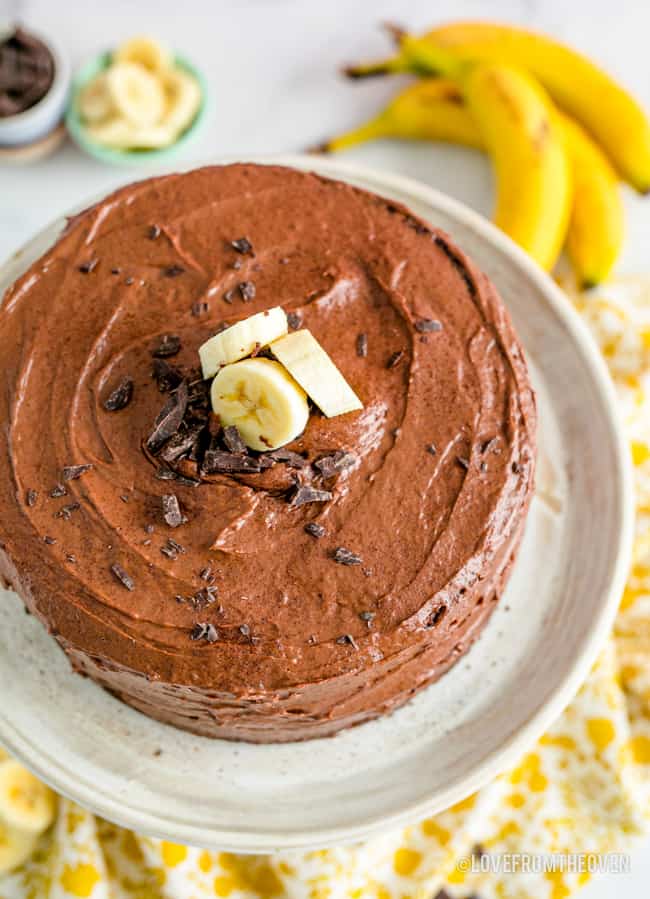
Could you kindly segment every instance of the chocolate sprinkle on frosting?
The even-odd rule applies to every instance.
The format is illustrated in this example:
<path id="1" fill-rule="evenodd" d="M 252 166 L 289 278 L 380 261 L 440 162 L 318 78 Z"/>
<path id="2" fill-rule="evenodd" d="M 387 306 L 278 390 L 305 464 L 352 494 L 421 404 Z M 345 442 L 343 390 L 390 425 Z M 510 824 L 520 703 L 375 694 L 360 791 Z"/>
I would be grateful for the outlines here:
<path id="1" fill-rule="evenodd" d="M 440 321 L 431 319 L 420 319 L 415 322 L 414 328 L 417 332 L 422 334 L 441 331 L 442 329 L 442 324 Z"/>
<path id="2" fill-rule="evenodd" d="M 183 379 L 181 372 L 174 366 L 163 359 L 155 358 L 153 365 L 152 374 L 157 383 L 160 392 L 165 393 L 175 389 L 180 384 Z"/>
<path id="3" fill-rule="evenodd" d="M 38 497 L 38 493 L 33 489 L 29 489 L 26 493 L 26 503 L 28 507 L 32 507 L 36 504 Z"/>
<path id="4" fill-rule="evenodd" d="M 51 490 L 49 494 L 51 498 L 59 498 L 67 495 L 67 489 L 63 484 L 59 483 Z"/>
<path id="5" fill-rule="evenodd" d="M 325 528 L 321 525 L 315 522 L 308 522 L 304 527 L 305 532 L 317 539 L 321 538 L 326 534 Z"/>
<path id="6" fill-rule="evenodd" d="M 190 634 L 190 639 L 193 641 L 204 641 L 210 643 L 214 643 L 218 640 L 219 636 L 217 629 L 211 623 L 197 623 L 193 628 Z"/>
<path id="7" fill-rule="evenodd" d="M 274 462 L 285 463 L 289 468 L 301 469 L 307 465 L 307 460 L 298 453 L 291 450 L 281 448 L 266 453 L 259 459 L 269 459 Z"/>
<path id="8" fill-rule="evenodd" d="M 132 591 L 135 589 L 135 583 L 129 574 L 117 563 L 111 564 L 111 571 L 115 577 L 127 590 Z"/>
<path id="9" fill-rule="evenodd" d="M 152 355 L 157 358 L 166 358 L 178 354 L 181 348 L 181 341 L 179 335 L 165 334 L 160 339 L 158 343 L 152 351 Z"/>
<path id="10" fill-rule="evenodd" d="M 302 318 L 299 313 L 295 312 L 288 312 L 287 315 L 287 322 L 290 330 L 295 330 L 299 329 L 302 323 Z"/>
<path id="11" fill-rule="evenodd" d="M 79 502 L 74 502 L 63 506 L 56 512 L 55 517 L 67 520 L 71 518 L 72 513 L 80 509 L 81 507 Z"/>
<path id="12" fill-rule="evenodd" d="M 238 286 L 241 296 L 244 302 L 248 302 L 255 298 L 256 294 L 256 289 L 255 284 L 251 281 L 242 281 Z"/>
<path id="13" fill-rule="evenodd" d="M 93 465 L 89 462 L 84 464 L 75 465 L 63 467 L 63 481 L 68 481 L 75 480 L 79 478 L 88 471 L 92 469 Z"/>
<path id="14" fill-rule="evenodd" d="M 357 336 L 356 343 L 356 350 L 357 356 L 363 358 L 367 357 L 368 351 L 368 337 L 366 333 L 361 333 Z"/>
<path id="15" fill-rule="evenodd" d="M 175 264 L 168 267 L 164 270 L 164 275 L 169 278 L 177 277 L 185 272 L 185 269 L 179 265 Z"/>
<path id="16" fill-rule="evenodd" d="M 402 361 L 404 357 L 404 351 L 400 350 L 393 353 L 389 358 L 387 362 L 386 367 L 389 369 L 395 368 Z"/>
<path id="17" fill-rule="evenodd" d="M 188 389 L 187 384 L 184 380 L 173 393 L 157 417 L 152 431 L 147 440 L 147 448 L 155 455 L 160 451 L 169 438 L 176 433 L 184 417 L 188 401 Z"/>
<path id="18" fill-rule="evenodd" d="M 437 449 L 435 445 L 436 444 L 430 443 L 432 444 L 427 445 L 426 450 L 429 454 L 433 455 L 437 455 Z"/>
<path id="19" fill-rule="evenodd" d="M 344 547 L 337 547 L 333 555 L 334 561 L 340 564 L 348 566 L 354 566 L 362 564 L 362 560 L 361 557 L 352 551 Z"/>
<path id="20" fill-rule="evenodd" d="M 162 501 L 163 517 L 168 526 L 174 528 L 179 526 L 184 523 L 185 519 L 181 511 L 178 499 L 175 494 L 162 495 Z"/>
<path id="21" fill-rule="evenodd" d="M 261 472 L 262 468 L 259 462 L 251 457 L 240 453 L 233 453 L 211 449 L 205 452 L 202 469 L 206 474 L 221 473 L 256 473 Z"/>
<path id="22" fill-rule="evenodd" d="M 57 541 L 56 540 L 56 539 L 48 535 L 43 536 L 43 541 L 48 545 L 55 545 Z"/>
<path id="23" fill-rule="evenodd" d="M 242 237 L 232 241 L 231 245 L 238 253 L 245 254 L 252 254 L 253 247 L 250 241 L 246 237 Z"/>
<path id="24" fill-rule="evenodd" d="M 309 503 L 316 502 L 326 502 L 332 499 L 332 493 L 328 491 L 315 489 L 309 486 L 299 486 L 293 493 L 290 501 L 292 507 L 297 508 Z"/>
<path id="25" fill-rule="evenodd" d="M 152 240 L 156 240 L 161 234 L 161 228 L 155 224 L 149 227 L 148 233 L 148 237 Z"/>
<path id="26" fill-rule="evenodd" d="M 84 263 L 79 266 L 79 272 L 86 274 L 91 273 L 95 269 L 98 264 L 99 260 L 95 258 Z"/>
<path id="27" fill-rule="evenodd" d="M 349 634 L 344 634 L 336 639 L 336 643 L 340 645 L 351 645 L 357 652 L 359 648 L 353 636 Z"/>
<path id="28" fill-rule="evenodd" d="M 103 408 L 108 412 L 118 411 L 126 407 L 132 400 L 134 388 L 134 381 L 129 377 L 124 377 L 117 386 L 108 396 L 103 403 Z"/>
<path id="29" fill-rule="evenodd" d="M 339 451 L 333 454 L 323 457 L 314 462 L 314 466 L 324 479 L 329 479 L 355 463 L 356 457 L 353 453 Z"/>

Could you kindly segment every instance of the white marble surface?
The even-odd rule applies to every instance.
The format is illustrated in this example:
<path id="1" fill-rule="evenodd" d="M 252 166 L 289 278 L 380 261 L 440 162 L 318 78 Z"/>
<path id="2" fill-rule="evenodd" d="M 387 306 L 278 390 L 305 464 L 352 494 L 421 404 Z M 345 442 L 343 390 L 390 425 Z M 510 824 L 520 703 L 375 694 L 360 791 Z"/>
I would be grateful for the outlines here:
<path id="1" fill-rule="evenodd" d="M 380 106 L 396 85 L 380 79 L 352 85 L 337 75 L 342 62 L 383 54 L 389 47 L 378 26 L 381 21 L 394 20 L 416 29 L 450 18 L 497 18 L 544 29 L 591 54 L 625 82 L 650 109 L 650 78 L 648 72 L 649 0 L 420 0 L 224 0 L 112 0 L 105 2 L 36 0 L 0 2 L 0 20 L 17 10 L 25 23 L 57 36 L 75 64 L 132 33 L 152 32 L 167 40 L 203 68 L 213 88 L 213 110 L 204 138 L 189 151 L 186 161 L 206 161 L 223 154 L 249 155 L 299 150 L 352 125 Z M 50 160 L 26 168 L 0 168 L 0 258 L 7 257 L 39 228 L 65 210 L 120 183 L 141 176 L 142 170 L 110 169 L 80 154 L 73 146 L 67 146 Z M 490 208 L 491 184 L 487 163 L 477 154 L 463 149 L 383 142 L 350 152 L 347 157 L 416 177 L 488 213 Z M 620 892 L 628 899 L 647 899 L 650 879 L 650 851 L 634 852 L 631 875 L 607 875 L 583 890 L 584 899 L 604 899 Z M 642 200 L 626 192 L 629 233 L 620 271 L 650 270 L 646 235 L 650 226 L 650 199 Z"/>

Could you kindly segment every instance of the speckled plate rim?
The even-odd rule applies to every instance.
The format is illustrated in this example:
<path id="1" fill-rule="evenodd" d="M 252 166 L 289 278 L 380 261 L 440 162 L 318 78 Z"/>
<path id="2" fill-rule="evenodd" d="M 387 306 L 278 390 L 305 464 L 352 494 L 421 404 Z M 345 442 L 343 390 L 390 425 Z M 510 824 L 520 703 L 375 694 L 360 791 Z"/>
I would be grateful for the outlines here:
<path id="1" fill-rule="evenodd" d="M 267 853 L 280 850 L 319 848 L 361 840 L 395 827 L 411 823 L 442 810 L 469 796 L 516 762 L 567 706 L 587 676 L 611 629 L 629 569 L 633 535 L 634 509 L 631 463 L 618 414 L 617 398 L 604 362 L 588 330 L 560 289 L 526 254 L 485 219 L 461 203 L 413 179 L 321 157 L 280 155 L 215 159 L 216 164 L 243 161 L 265 164 L 282 164 L 355 183 L 380 193 L 409 196 L 468 228 L 509 266 L 520 271 L 544 298 L 547 307 L 564 328 L 592 378 L 606 417 L 615 461 L 614 469 L 608 472 L 617 497 L 616 520 L 610 523 L 610 533 L 616 535 L 615 552 L 597 614 L 586 621 L 581 646 L 540 707 L 533 710 L 512 735 L 505 737 L 470 770 L 450 779 L 443 789 L 377 815 L 367 814 L 363 820 L 331 827 L 303 828 L 299 823 L 281 833 L 254 832 L 245 828 L 224 830 L 197 826 L 191 817 L 170 821 L 161 814 L 151 814 L 117 799 L 98 784 L 83 783 L 59 758 L 54 758 L 29 735 L 18 732 L 0 714 L 0 740 L 33 771 L 59 791 L 98 814 L 130 829 L 183 843 L 243 853 Z M 57 223 L 42 231 L 0 270 L 1 281 L 18 266 L 16 259 L 55 228 Z"/>

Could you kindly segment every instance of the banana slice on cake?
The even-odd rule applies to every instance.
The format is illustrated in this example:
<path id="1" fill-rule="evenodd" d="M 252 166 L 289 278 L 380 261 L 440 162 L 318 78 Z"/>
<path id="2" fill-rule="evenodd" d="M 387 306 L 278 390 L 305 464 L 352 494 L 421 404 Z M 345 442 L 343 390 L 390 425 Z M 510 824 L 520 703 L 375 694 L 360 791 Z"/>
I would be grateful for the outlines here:
<path id="1" fill-rule="evenodd" d="M 363 405 L 358 397 L 324 349 L 306 328 L 291 333 L 272 343 L 270 347 L 272 353 L 327 417 L 332 417 L 362 409 Z"/>
<path id="2" fill-rule="evenodd" d="M 29 857 L 35 849 L 39 835 L 14 828 L 0 821 L 0 876 L 7 873 L 23 864 Z"/>
<path id="3" fill-rule="evenodd" d="M 162 72 L 171 67 L 173 63 L 173 57 L 168 47 L 155 39 L 144 36 L 138 36 L 128 40 L 118 47 L 113 56 L 114 62 L 125 62 L 136 63 L 155 73 Z"/>
<path id="4" fill-rule="evenodd" d="M 220 368 L 249 356 L 257 349 L 266 346 L 289 332 L 286 314 L 281 307 L 274 307 L 241 320 L 208 340 L 198 349 L 204 378 L 209 378 L 215 375 Z"/>
<path id="5" fill-rule="evenodd" d="M 106 70 L 106 85 L 112 102 L 119 116 L 142 128 L 153 125 L 161 120 L 165 109 L 165 95 L 159 79 L 142 65 L 132 62 L 117 62 Z"/>
<path id="6" fill-rule="evenodd" d="M 212 407 L 224 427 L 235 425 L 249 448 L 259 451 L 276 449 L 294 440 L 306 427 L 309 416 L 309 407 L 306 394 L 280 363 L 266 358 L 252 358 L 225 365 L 214 379 L 211 390 Z"/>
<path id="7" fill-rule="evenodd" d="M 8 826 L 32 834 L 40 834 L 50 826 L 54 818 L 56 807 L 56 799 L 54 793 L 25 768 L 13 759 L 0 763 L 0 821 L 4 821 Z"/>

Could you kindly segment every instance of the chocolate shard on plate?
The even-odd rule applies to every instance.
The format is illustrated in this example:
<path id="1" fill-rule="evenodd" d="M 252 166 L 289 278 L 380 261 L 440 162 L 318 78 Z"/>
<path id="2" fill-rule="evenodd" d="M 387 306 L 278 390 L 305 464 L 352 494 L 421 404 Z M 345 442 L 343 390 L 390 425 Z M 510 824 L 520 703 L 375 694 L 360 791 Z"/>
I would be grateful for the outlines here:
<path id="1" fill-rule="evenodd" d="M 64 467 L 62 472 L 64 481 L 69 481 L 78 479 L 85 473 L 93 468 L 93 463 L 86 463 L 84 464 L 73 465 Z"/>
<path id="2" fill-rule="evenodd" d="M 151 433 L 147 439 L 147 447 L 152 454 L 156 455 L 170 438 L 177 432 L 184 417 L 188 401 L 188 389 L 186 381 L 182 381 L 178 388 L 173 392 L 156 419 Z"/>
<path id="3" fill-rule="evenodd" d="M 238 453 L 233 453 L 212 449 L 208 449 L 205 454 L 202 467 L 203 472 L 207 474 L 230 473 L 256 473 L 261 472 L 262 468 L 258 460 L 246 455 Z"/>
<path id="4" fill-rule="evenodd" d="M 244 255 L 253 253 L 253 247 L 251 242 L 245 237 L 241 237 L 231 241 L 231 245 L 233 249 L 240 253 Z"/>
<path id="5" fill-rule="evenodd" d="M 338 474 L 347 468 L 355 464 L 356 460 L 356 456 L 352 453 L 341 451 L 322 457 L 314 462 L 313 465 L 324 479 L 328 479 Z"/>
<path id="6" fill-rule="evenodd" d="M 175 494 L 162 495 L 162 503 L 163 517 L 168 526 L 174 528 L 183 524 L 185 520 L 180 508 L 179 500 Z"/>
<path id="7" fill-rule="evenodd" d="M 443 326 L 440 321 L 432 319 L 417 319 L 414 326 L 417 332 L 423 334 L 441 331 Z"/>
<path id="8" fill-rule="evenodd" d="M 117 563 L 111 564 L 111 571 L 115 577 L 127 590 L 132 591 L 135 589 L 135 583 L 131 577 L 122 566 Z"/>
<path id="9" fill-rule="evenodd" d="M 152 350 L 152 355 L 156 358 L 167 358 L 178 354 L 181 348 L 181 340 L 178 335 L 170 334 L 163 334 L 160 338 L 157 344 Z"/>
<path id="10" fill-rule="evenodd" d="M 320 490 L 304 485 L 297 487 L 291 496 L 290 503 L 292 507 L 297 508 L 309 503 L 318 502 L 326 502 L 332 499 L 332 494 L 330 491 Z"/>
<path id="11" fill-rule="evenodd" d="M 362 560 L 360 556 L 352 551 L 344 547 L 337 547 L 333 555 L 334 561 L 340 564 L 348 566 L 354 566 L 362 564 Z"/>
<path id="12" fill-rule="evenodd" d="M 248 453 L 248 448 L 243 440 L 237 427 L 233 425 L 223 428 L 223 441 L 229 452 L 233 453 L 244 454 L 244 455 Z"/>
<path id="13" fill-rule="evenodd" d="M 113 391 L 106 398 L 103 403 L 103 408 L 107 411 L 118 411 L 126 407 L 132 400 L 134 388 L 134 381 L 129 377 L 124 377 Z"/>

